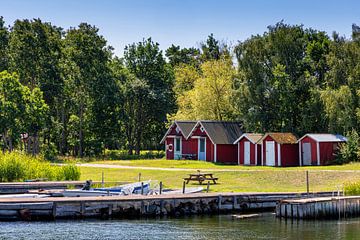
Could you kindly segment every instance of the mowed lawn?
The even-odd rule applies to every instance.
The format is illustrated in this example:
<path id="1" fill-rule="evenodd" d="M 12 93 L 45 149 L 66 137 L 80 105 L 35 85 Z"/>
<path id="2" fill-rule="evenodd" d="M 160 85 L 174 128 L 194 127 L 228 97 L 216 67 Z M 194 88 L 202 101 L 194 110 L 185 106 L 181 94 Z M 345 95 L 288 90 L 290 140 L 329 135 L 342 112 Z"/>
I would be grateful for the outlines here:
<path id="1" fill-rule="evenodd" d="M 205 172 L 211 171 L 215 177 L 219 177 L 219 184 L 209 186 L 212 192 L 306 192 L 306 169 L 309 173 L 310 191 L 314 192 L 321 191 L 336 191 L 343 183 L 348 182 L 360 181 L 360 171 L 348 171 L 351 170 L 360 170 L 360 163 L 338 166 L 308 167 L 279 168 L 254 166 L 255 167 L 233 166 L 219 165 L 196 161 L 189 161 L 167 160 L 159 159 L 161 160 L 101 161 L 91 163 L 144 167 L 175 168 L 185 169 L 179 171 L 132 169 L 124 169 L 88 167 L 81 167 L 81 180 L 90 179 L 100 182 L 103 171 L 105 176 L 105 181 L 133 182 L 138 180 L 139 172 L 142 180 L 149 180 L 162 181 L 166 188 L 181 188 L 183 183 L 183 178 L 188 176 L 189 173 L 194 173 L 198 169 Z M 186 186 L 199 186 L 195 182 Z"/>
<path id="2" fill-rule="evenodd" d="M 268 170 L 273 171 L 294 170 L 298 171 L 299 170 L 303 171 L 308 170 L 360 170 L 360 163 L 351 163 L 342 165 L 320 166 L 293 167 L 288 167 L 284 168 L 280 167 L 254 166 L 248 166 L 230 165 L 218 164 L 207 162 L 195 160 L 175 160 L 157 159 L 152 160 L 105 160 L 91 161 L 91 163 L 99 164 L 118 165 L 123 166 L 146 167 L 172 168 L 200 169 L 218 169 L 241 170 Z"/>

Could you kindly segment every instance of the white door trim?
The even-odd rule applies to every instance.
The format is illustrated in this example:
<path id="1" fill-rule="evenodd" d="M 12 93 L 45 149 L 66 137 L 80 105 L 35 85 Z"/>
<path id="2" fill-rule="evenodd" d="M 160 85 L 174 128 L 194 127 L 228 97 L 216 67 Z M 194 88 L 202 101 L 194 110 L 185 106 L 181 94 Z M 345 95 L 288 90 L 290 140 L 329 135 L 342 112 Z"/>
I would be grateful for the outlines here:
<path id="1" fill-rule="evenodd" d="M 256 148 L 258 148 L 256 143 L 255 145 L 255 164 L 253 165 L 257 165 L 257 153 L 258 149 Z"/>
<path id="2" fill-rule="evenodd" d="M 281 166 L 281 144 L 277 144 L 277 149 L 278 153 L 277 151 L 278 155 L 278 164 L 276 165 Z"/>
<path id="3" fill-rule="evenodd" d="M 263 150 L 263 148 L 264 142 L 262 142 L 261 147 L 261 166 L 264 166 L 264 156 L 265 154 L 266 157 L 266 153 L 264 154 Z"/>
<path id="4" fill-rule="evenodd" d="M 316 144 L 317 148 L 317 164 L 319 167 L 320 163 L 320 149 L 319 142 L 316 143 L 317 145 Z"/>
<path id="5" fill-rule="evenodd" d="M 238 148 L 238 157 L 237 155 L 238 159 L 238 165 L 240 165 L 240 140 L 237 144 Z"/>
<path id="6" fill-rule="evenodd" d="M 216 164 L 217 160 L 217 146 L 218 145 L 214 144 L 214 161 Z M 205 157 L 206 155 L 206 150 L 205 152 Z M 205 145 L 206 147 L 206 144 Z"/>
<path id="7" fill-rule="evenodd" d="M 299 156 L 299 166 L 302 166 L 302 143 L 301 140 L 298 144 L 299 148 L 299 154 L 298 152 Z"/>

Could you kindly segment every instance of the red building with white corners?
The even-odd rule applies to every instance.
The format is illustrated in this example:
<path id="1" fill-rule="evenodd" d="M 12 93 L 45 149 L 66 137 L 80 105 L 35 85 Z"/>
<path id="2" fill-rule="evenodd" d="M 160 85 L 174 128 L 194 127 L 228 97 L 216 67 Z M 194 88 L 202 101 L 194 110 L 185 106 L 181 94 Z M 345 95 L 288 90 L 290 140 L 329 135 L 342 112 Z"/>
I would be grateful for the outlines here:
<path id="1" fill-rule="evenodd" d="M 263 134 L 253 133 L 245 133 L 239 137 L 239 138 L 233 143 L 238 145 L 238 165 L 261 165 L 261 156 L 262 158 L 261 149 L 261 143 L 258 143 L 260 139 L 264 136 Z"/>
<path id="2" fill-rule="evenodd" d="M 298 153 L 299 163 L 300 166 L 319 165 L 326 165 L 330 163 L 334 160 L 340 144 L 346 142 L 347 140 L 344 136 L 340 135 L 328 134 L 307 134 L 298 140 L 299 149 Z"/>

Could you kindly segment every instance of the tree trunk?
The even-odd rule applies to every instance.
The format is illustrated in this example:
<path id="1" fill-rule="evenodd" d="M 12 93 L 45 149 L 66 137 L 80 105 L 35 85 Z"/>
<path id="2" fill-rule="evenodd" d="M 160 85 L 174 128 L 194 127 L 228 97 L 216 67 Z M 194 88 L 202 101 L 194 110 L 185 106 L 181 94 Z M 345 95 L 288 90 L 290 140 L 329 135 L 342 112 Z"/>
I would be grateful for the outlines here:
<path id="1" fill-rule="evenodd" d="M 80 124 L 79 129 L 80 127 L 79 132 L 79 152 L 81 159 L 83 156 L 83 109 L 84 107 L 82 102 L 81 101 L 80 110 Z"/>

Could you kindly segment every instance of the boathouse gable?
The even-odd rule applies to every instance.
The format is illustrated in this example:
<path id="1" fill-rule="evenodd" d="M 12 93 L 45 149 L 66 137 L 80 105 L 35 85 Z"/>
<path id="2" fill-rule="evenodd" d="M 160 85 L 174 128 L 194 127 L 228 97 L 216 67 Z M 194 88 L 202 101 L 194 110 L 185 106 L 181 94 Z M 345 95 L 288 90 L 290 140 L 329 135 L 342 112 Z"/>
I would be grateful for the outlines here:
<path id="1" fill-rule="evenodd" d="M 197 142 L 192 139 L 187 139 L 190 133 L 197 121 L 174 121 L 167 131 L 160 143 L 165 143 L 166 159 L 179 159 L 183 158 L 184 154 L 188 154 L 195 157 L 192 158 L 196 159 L 197 157 L 196 152 L 197 154 Z"/>

